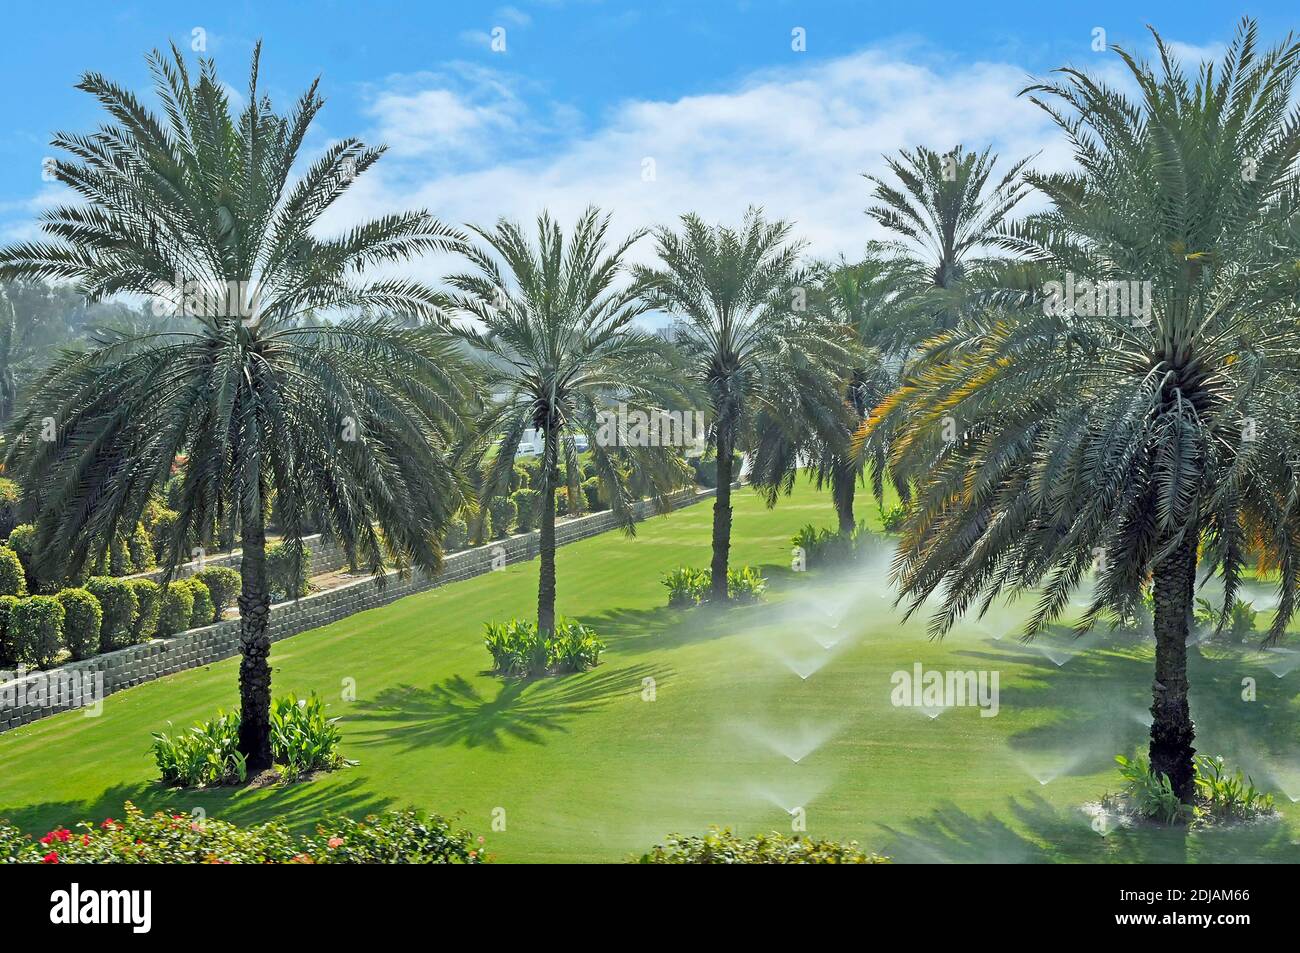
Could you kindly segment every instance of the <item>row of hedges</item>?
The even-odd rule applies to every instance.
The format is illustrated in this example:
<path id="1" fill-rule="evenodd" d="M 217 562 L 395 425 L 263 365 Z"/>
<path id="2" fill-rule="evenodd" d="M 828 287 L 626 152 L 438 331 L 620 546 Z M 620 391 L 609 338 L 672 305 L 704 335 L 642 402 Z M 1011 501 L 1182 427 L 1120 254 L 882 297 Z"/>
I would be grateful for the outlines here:
<path id="1" fill-rule="evenodd" d="M 19 665 L 44 668 L 55 664 L 65 651 L 75 661 L 159 637 L 166 637 L 185 630 L 212 624 L 232 605 L 239 590 L 240 574 L 228 567 L 209 567 L 186 579 L 173 582 L 166 589 L 151 580 L 96 576 L 87 580 L 85 587 L 67 588 L 52 596 L 40 595 L 24 598 L 11 594 L 0 595 L 0 669 Z"/>

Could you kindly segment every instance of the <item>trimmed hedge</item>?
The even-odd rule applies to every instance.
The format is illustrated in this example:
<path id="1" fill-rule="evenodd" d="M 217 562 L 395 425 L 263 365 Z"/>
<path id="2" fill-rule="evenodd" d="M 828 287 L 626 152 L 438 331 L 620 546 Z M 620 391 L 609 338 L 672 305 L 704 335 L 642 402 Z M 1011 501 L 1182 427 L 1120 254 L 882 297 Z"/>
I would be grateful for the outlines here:
<path id="1" fill-rule="evenodd" d="M 15 636 L 12 632 L 11 621 L 12 611 L 19 601 L 17 597 L 9 595 L 0 595 L 0 668 L 12 669 L 19 663 L 19 659 Z"/>
<path id="2" fill-rule="evenodd" d="M 448 525 L 443 542 L 444 548 L 448 551 L 455 551 L 465 548 L 468 543 L 468 529 L 465 519 L 455 518 Z"/>
<path id="3" fill-rule="evenodd" d="M 16 526 L 11 532 L 8 539 L 8 547 L 18 554 L 25 571 L 28 591 L 35 590 L 37 579 L 32 571 L 36 531 L 34 525 L 28 523 Z"/>
<path id="4" fill-rule="evenodd" d="M 140 605 L 136 590 L 131 581 L 104 576 L 96 576 L 87 580 L 85 587 L 99 602 L 102 610 L 98 651 L 105 652 L 128 646 L 136 641 L 133 628 Z"/>
<path id="5" fill-rule="evenodd" d="M 193 595 L 193 605 L 188 628 L 198 628 L 212 624 L 214 612 L 214 604 L 207 586 L 198 577 L 190 577 L 177 584 L 188 586 Z"/>
<path id="6" fill-rule="evenodd" d="M 512 493 L 511 498 L 516 508 L 516 530 L 522 533 L 531 532 L 535 527 L 538 492 L 530 488 L 524 487 Z"/>
<path id="7" fill-rule="evenodd" d="M 507 536 L 516 519 L 517 509 L 513 500 L 505 496 L 496 496 L 489 501 L 488 506 L 491 518 L 490 522 L 492 538 L 501 538 Z"/>
<path id="8" fill-rule="evenodd" d="M 23 596 L 27 595 L 26 573 L 22 562 L 18 554 L 11 547 L 3 546 L 0 550 L 0 595 Z"/>
<path id="9" fill-rule="evenodd" d="M 238 571 L 229 567 L 207 567 L 195 573 L 195 578 L 201 581 L 207 588 L 213 604 L 213 614 L 206 624 L 219 621 L 225 610 L 235 604 L 241 589 L 241 577 Z"/>
<path id="10" fill-rule="evenodd" d="M 137 600 L 137 610 L 132 622 L 131 645 L 148 640 L 156 634 L 162 609 L 162 587 L 157 583 L 147 579 L 125 580 L 132 588 Z"/>
<path id="11" fill-rule="evenodd" d="M 162 593 L 160 613 L 158 619 L 156 634 L 161 638 L 165 638 L 190 628 L 195 606 L 195 594 L 193 588 L 187 584 L 189 580 L 183 580 L 169 585 Z"/>
<path id="12" fill-rule="evenodd" d="M 96 654 L 100 648 L 103 611 L 99 600 L 85 588 L 69 588 L 60 591 L 55 597 L 64 609 L 63 640 L 73 660 L 80 660 Z"/>
<path id="13" fill-rule="evenodd" d="M 48 667 L 55 662 L 63 646 L 64 607 L 57 598 L 50 596 L 33 596 L 27 599 L 19 600 L 10 613 L 10 623 L 16 648 L 17 662 L 43 668 Z"/>

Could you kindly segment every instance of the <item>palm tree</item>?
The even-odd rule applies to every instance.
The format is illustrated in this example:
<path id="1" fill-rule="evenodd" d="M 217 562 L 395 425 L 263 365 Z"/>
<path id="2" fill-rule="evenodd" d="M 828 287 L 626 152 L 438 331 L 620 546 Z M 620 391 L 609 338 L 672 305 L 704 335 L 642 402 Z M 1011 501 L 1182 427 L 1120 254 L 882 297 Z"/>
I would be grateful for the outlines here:
<path id="1" fill-rule="evenodd" d="M 556 594 L 555 553 L 556 494 L 563 464 L 571 500 L 578 495 L 579 451 L 575 436 L 584 436 L 594 470 L 614 514 L 629 536 L 635 529 L 634 505 L 644 487 L 664 506 L 666 491 L 683 485 L 687 471 L 680 452 L 611 438 L 610 414 L 617 405 L 660 411 L 680 390 L 672 353 L 659 339 L 634 328 L 633 321 L 647 310 L 635 287 L 624 281 L 623 257 L 644 232 L 636 232 L 611 249 L 606 240 L 611 218 L 594 207 L 583 211 L 568 237 L 547 212 L 538 217 L 534 243 L 517 223 L 501 220 L 492 230 L 472 229 L 484 242 L 464 251 L 474 270 L 446 279 L 456 291 L 452 305 L 474 324 L 456 329 L 475 351 L 485 392 L 494 395 L 475 432 L 500 442 L 479 446 L 480 497 L 485 500 L 508 490 L 517 448 L 528 429 L 543 439 L 540 480 L 538 628 L 554 631 Z"/>
<path id="2" fill-rule="evenodd" d="M 982 153 L 966 152 L 960 144 L 944 155 L 922 146 L 885 160 L 897 184 L 873 175 L 864 176 L 872 183 L 875 202 L 865 212 L 893 236 L 872 246 L 895 256 L 904 285 L 928 301 L 928 307 L 908 309 L 898 316 L 911 316 L 912 322 L 894 321 L 891 342 L 894 348 L 917 342 L 936 329 L 951 328 L 965 307 L 964 291 L 982 285 L 981 276 L 998 261 L 988 253 L 998 231 L 1029 190 L 1020 175 L 1032 156 L 1019 161 L 990 186 L 997 159 L 987 147 Z"/>
<path id="3" fill-rule="evenodd" d="M 148 57 L 165 120 L 145 109 L 132 93 L 91 72 L 78 85 L 101 102 L 115 122 L 90 135 L 58 134 L 53 141 L 76 158 L 56 163 L 54 174 L 86 200 L 44 212 L 45 240 L 0 250 L 0 276 L 71 279 L 90 302 L 122 291 L 144 295 L 177 314 L 166 331 L 110 337 L 90 350 L 62 355 L 37 381 L 31 401 L 13 421 L 6 464 L 35 498 L 40 574 L 76 574 L 124 527 L 133 527 L 179 453 L 189 457 L 167 572 L 186 556 L 184 540 L 193 528 L 232 527 L 242 542 L 240 612 L 241 749 L 253 771 L 268 767 L 270 685 L 265 513 L 273 489 L 290 557 L 300 560 L 304 520 L 318 521 L 378 573 L 386 563 L 436 570 L 442 533 L 465 492 L 443 449 L 463 433 L 458 408 L 467 403 L 447 336 L 381 316 L 391 310 L 423 317 L 433 315 L 437 294 L 412 281 L 364 279 L 366 266 L 459 247 L 458 236 L 421 211 L 390 215 L 325 240 L 312 231 L 323 212 L 382 154 L 351 138 L 334 143 L 292 183 L 289 176 L 312 120 L 323 105 L 314 83 L 289 115 L 279 116 L 258 89 L 260 48 L 254 52 L 245 110 L 235 118 L 212 61 L 205 59 L 195 80 L 174 45 L 170 59 L 156 51 Z M 376 313 L 328 324 L 300 322 L 302 315 L 353 307 Z M 52 420 L 57 439 L 38 438 Z"/>
<path id="4" fill-rule="evenodd" d="M 726 600 L 732 508 L 733 453 L 751 446 L 760 414 L 791 428 L 819 414 L 826 422 L 840 417 L 843 406 L 836 388 L 837 370 L 851 365 L 852 343 L 845 331 L 812 310 L 799 308 L 812 278 L 798 265 L 802 244 L 789 241 L 792 226 L 782 221 L 767 222 L 759 209 L 749 209 L 739 228 L 708 225 L 693 213 L 682 216 L 682 233 L 656 228 L 655 237 L 662 268 L 637 268 L 647 301 L 681 320 L 677 342 L 687 356 L 689 378 L 709 402 L 712 419 L 709 438 L 717 459 L 717 492 L 713 518 L 711 598 L 720 604 Z"/>
<path id="5" fill-rule="evenodd" d="M 21 342 L 15 307 L 7 295 L 0 291 L 0 428 L 7 423 L 13 414 L 18 392 L 18 370 L 24 367 L 30 358 L 30 350 Z"/>
<path id="6" fill-rule="evenodd" d="M 1250 552 L 1263 549 L 1279 572 L 1279 604 L 1268 639 L 1279 639 L 1293 614 L 1300 567 L 1300 411 L 1300 333 L 1294 265 L 1300 245 L 1295 219 L 1300 128 L 1291 104 L 1300 63 L 1300 45 L 1291 38 L 1261 55 L 1253 23 L 1245 22 L 1219 65 L 1207 63 L 1190 80 L 1157 34 L 1158 68 L 1118 51 L 1141 92 L 1137 99 L 1068 68 L 1062 80 L 1030 88 L 1074 143 L 1079 173 L 1031 177 L 1053 206 L 1010 231 L 1005 243 L 1076 286 L 1072 301 L 1050 288 L 1033 307 L 989 313 L 937 338 L 913 370 L 913 378 L 883 405 L 870 427 L 892 420 L 908 429 L 893 451 L 896 464 L 921 476 L 917 508 L 894 570 L 911 612 L 938 589 L 943 601 L 932 627 L 940 635 L 976 603 L 982 612 L 997 595 L 1042 588 L 1025 637 L 1038 633 L 1069 606 L 1071 594 L 1094 569 L 1091 604 L 1077 626 L 1084 631 L 1109 614 L 1130 612 L 1146 586 L 1154 592 L 1156 645 L 1149 764 L 1188 803 L 1194 788 L 1194 730 L 1189 704 L 1187 649 L 1197 568 L 1223 579 L 1225 620 Z"/>
<path id="7" fill-rule="evenodd" d="M 850 439 L 870 410 L 897 388 L 904 355 L 890 350 L 897 331 L 897 315 L 907 309 L 911 300 L 903 291 L 901 271 L 894 261 L 873 254 L 856 263 L 843 262 L 821 268 L 809 305 L 829 322 L 841 324 L 858 345 L 853 364 L 839 369 L 843 414 L 830 416 L 813 400 L 810 414 L 796 414 L 794 427 L 784 425 L 792 416 L 784 409 L 770 415 L 765 412 L 757 427 L 749 481 L 774 505 L 780 493 L 790 493 L 800 468 L 805 468 L 818 490 L 829 487 L 841 535 L 850 535 L 856 528 L 854 509 L 856 490 L 869 461 L 876 498 L 882 501 L 888 469 L 887 445 L 881 442 L 869 459 L 851 452 Z M 899 480 L 899 490 L 906 499 L 907 484 Z"/>

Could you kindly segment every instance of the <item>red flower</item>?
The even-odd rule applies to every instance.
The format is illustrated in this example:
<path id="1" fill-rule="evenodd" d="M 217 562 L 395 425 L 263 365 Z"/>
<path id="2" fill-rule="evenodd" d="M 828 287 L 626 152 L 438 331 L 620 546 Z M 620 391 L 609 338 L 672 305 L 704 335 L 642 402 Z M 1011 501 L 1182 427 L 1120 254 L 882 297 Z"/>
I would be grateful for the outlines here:
<path id="1" fill-rule="evenodd" d="M 90 839 L 88 833 L 82 835 L 82 845 L 88 845 Z"/>
<path id="2" fill-rule="evenodd" d="M 116 827 L 117 823 L 114 819 L 110 817 L 105 819 L 101 826 L 104 829 L 111 829 Z"/>
<path id="3" fill-rule="evenodd" d="M 332 837 L 327 841 L 329 848 L 336 848 L 341 846 L 345 843 L 343 838 L 338 837 Z"/>
<path id="4" fill-rule="evenodd" d="M 61 828 L 50 832 L 41 838 L 40 841 L 43 844 L 49 844 L 56 840 L 63 842 L 68 841 L 71 833 L 67 828 Z"/>
<path id="5" fill-rule="evenodd" d="M 58 853 L 53 851 L 43 857 L 43 863 L 52 864 L 59 863 Z"/>

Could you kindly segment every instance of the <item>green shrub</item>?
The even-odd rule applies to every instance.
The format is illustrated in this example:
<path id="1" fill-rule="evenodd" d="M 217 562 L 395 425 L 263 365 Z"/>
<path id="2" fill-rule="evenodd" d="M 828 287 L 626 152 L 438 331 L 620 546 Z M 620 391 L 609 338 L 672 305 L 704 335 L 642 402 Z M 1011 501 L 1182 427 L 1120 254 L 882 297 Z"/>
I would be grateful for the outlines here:
<path id="1" fill-rule="evenodd" d="M 510 490 L 513 492 L 522 489 L 530 488 L 533 484 L 534 474 L 534 468 L 522 462 L 516 462 L 513 467 L 510 485 Z"/>
<path id="2" fill-rule="evenodd" d="M 212 625 L 215 609 L 214 602 L 206 585 L 203 581 L 195 576 L 191 576 L 177 584 L 187 586 L 193 594 L 193 605 L 188 628 L 197 628 Z"/>
<path id="3" fill-rule="evenodd" d="M 484 644 L 492 657 L 494 673 L 511 677 L 528 677 L 586 670 L 598 665 L 600 654 L 606 646 L 589 627 L 575 621 L 558 619 L 554 633 L 541 633 L 533 621 L 513 619 L 504 623 L 486 623 Z"/>
<path id="4" fill-rule="evenodd" d="M 246 758 L 238 752 L 240 716 L 219 711 L 217 717 L 174 735 L 154 733 L 152 750 L 163 784 L 181 787 L 203 787 L 244 782 L 247 778 Z M 335 769 L 349 763 L 340 754 L 338 748 L 342 738 L 336 719 L 325 716 L 323 701 L 315 694 L 302 701 L 292 694 L 273 700 L 270 716 L 272 758 L 286 778 L 293 779 L 311 771 Z"/>
<path id="5" fill-rule="evenodd" d="M 186 580 L 171 583 L 163 592 L 157 627 L 157 635 L 161 638 L 165 638 L 190 628 L 195 606 L 195 591 Z"/>
<path id="6" fill-rule="evenodd" d="M 1125 793 L 1135 810 L 1140 816 L 1157 820 L 1171 825 L 1178 821 L 1191 820 L 1194 815 L 1193 809 L 1180 801 L 1167 777 L 1153 772 L 1143 758 L 1139 757 L 1131 760 L 1119 754 L 1115 759 L 1125 783 Z"/>
<path id="7" fill-rule="evenodd" d="M 531 532 L 536 527 L 536 514 L 538 495 L 538 491 L 524 487 L 512 493 L 511 498 L 515 506 L 517 531 L 521 533 Z"/>
<path id="8" fill-rule="evenodd" d="M 0 595 L 0 669 L 12 669 L 20 662 L 16 640 L 16 636 L 12 628 L 11 617 L 13 609 L 19 601 L 18 597 L 7 595 Z"/>
<path id="9" fill-rule="evenodd" d="M 707 593 L 711 576 L 710 571 L 687 567 L 679 567 L 664 574 L 661 582 L 669 591 L 669 607 L 683 607 L 697 605 Z"/>
<path id="10" fill-rule="evenodd" d="M 208 589 L 213 606 L 213 614 L 209 622 L 219 622 L 225 610 L 236 604 L 241 588 L 241 577 L 238 571 L 230 567 L 218 566 L 205 568 L 195 573 L 195 578 L 201 581 Z"/>
<path id="11" fill-rule="evenodd" d="M 126 581 L 136 597 L 137 609 L 133 619 L 131 636 L 132 644 L 146 641 L 156 636 L 162 611 L 162 587 L 157 583 L 147 579 L 134 579 Z"/>
<path id="12" fill-rule="evenodd" d="M 58 827 L 34 842 L 7 824 L 0 825 L 0 863 L 91 863 L 95 864 L 138 863 L 162 864 L 289 863 L 301 856 L 298 841 L 281 825 L 275 822 L 243 828 L 211 818 L 200 821 L 188 814 L 158 812 L 149 817 L 127 801 L 122 819 L 108 818 L 97 824 L 84 822 L 71 829 Z"/>
<path id="13" fill-rule="evenodd" d="M 329 817 L 317 827 L 316 834 L 306 838 L 302 851 L 313 863 L 380 864 L 482 864 L 487 860 L 482 837 L 475 838 L 466 831 L 453 829 L 450 823 L 440 816 L 412 810 L 387 812 L 368 816 L 362 821 L 344 817 Z"/>
<path id="14" fill-rule="evenodd" d="M 0 538 L 7 538 L 18 523 L 18 513 L 21 500 L 21 489 L 16 481 L 8 478 L 0 477 Z"/>
<path id="15" fill-rule="evenodd" d="M 238 751 L 240 718 L 238 714 L 228 715 L 219 710 L 216 718 L 196 725 L 184 732 L 174 735 L 154 733 L 151 749 L 163 783 L 170 786 L 199 788 L 230 783 L 242 783 L 247 777 L 246 757 Z"/>
<path id="16" fill-rule="evenodd" d="M 1229 773 L 1222 757 L 1196 757 L 1196 774 L 1195 781 L 1198 797 L 1198 810 L 1203 818 L 1211 821 L 1228 820 L 1249 820 L 1259 816 L 1273 813 L 1275 809 L 1272 796 L 1257 789 L 1249 776 L 1244 776 L 1240 769 Z"/>
<path id="17" fill-rule="evenodd" d="M 706 456 L 700 456 L 689 458 L 690 467 L 694 471 L 695 483 L 704 488 L 713 488 L 717 486 L 717 471 L 716 454 L 711 452 Z M 733 480 L 739 477 L 743 460 L 741 455 L 738 453 L 733 455 L 733 464 L 732 468 Z"/>
<path id="18" fill-rule="evenodd" d="M 575 621 L 560 619 L 556 622 L 555 631 L 547 641 L 548 659 L 548 668 L 552 673 L 579 672 L 589 670 L 599 664 L 599 656 L 606 646 L 591 628 Z"/>
<path id="19" fill-rule="evenodd" d="M 292 551 L 285 545 L 278 543 L 266 548 L 266 567 L 268 587 L 274 599 L 296 599 L 307 595 L 310 590 L 308 572 L 311 553 L 309 547 L 301 546 L 301 555 L 295 567 Z"/>
<path id="20" fill-rule="evenodd" d="M 48 667 L 54 663 L 63 647 L 64 608 L 57 598 L 50 596 L 33 596 L 20 601 L 13 607 L 10 618 L 18 661 L 29 666 Z"/>
<path id="21" fill-rule="evenodd" d="M 583 481 L 582 488 L 586 510 L 593 513 L 607 510 L 610 506 L 604 501 L 602 487 L 599 477 L 592 477 Z"/>
<path id="22" fill-rule="evenodd" d="M 842 843 L 785 835 L 778 832 L 741 839 L 728 829 L 711 828 L 708 833 L 701 835 L 671 835 L 664 845 L 657 845 L 638 859 L 642 864 L 875 864 L 890 863 L 888 858 L 860 851 L 857 842 Z"/>
<path id="23" fill-rule="evenodd" d="M 540 636 L 535 623 L 525 620 L 514 619 L 503 623 L 486 623 L 485 628 L 485 646 L 493 659 L 493 671 L 498 674 L 515 677 L 522 677 L 543 672 L 546 666 L 547 653 L 544 639 Z"/>
<path id="24" fill-rule="evenodd" d="M 11 531 L 8 540 L 8 547 L 18 555 L 25 571 L 28 591 L 36 591 L 38 587 L 38 580 L 33 570 L 34 560 L 36 531 L 33 524 L 20 524 Z"/>
<path id="25" fill-rule="evenodd" d="M 26 580 L 26 573 L 22 562 L 18 555 L 11 547 L 0 547 L 0 595 L 25 596 L 28 592 Z"/>
<path id="26" fill-rule="evenodd" d="M 142 572 L 155 568 L 157 564 L 153 543 L 150 534 L 146 529 L 142 521 L 136 525 L 132 534 L 125 540 L 133 572 Z"/>
<path id="27" fill-rule="evenodd" d="M 103 612 L 100 601 L 85 588 L 69 588 L 60 591 L 56 597 L 64 609 L 63 635 L 65 644 L 74 660 L 79 660 L 95 655 L 100 649 Z"/>
<path id="28" fill-rule="evenodd" d="M 121 817 L 57 828 L 35 840 L 7 822 L 0 822 L 0 863 L 37 864 L 46 863 L 247 864 L 328 863 L 332 864 L 395 863 L 433 864 L 448 863 L 480 864 L 489 861 L 480 838 L 454 828 L 440 816 L 419 811 L 388 811 L 356 820 L 328 815 L 310 836 L 296 837 L 278 822 L 263 823 L 244 828 L 213 818 L 198 819 L 190 814 L 158 812 L 148 817 L 128 800 Z"/>
<path id="29" fill-rule="evenodd" d="M 477 515 L 473 518 L 470 524 L 470 545 L 475 546 L 481 546 L 492 537 L 494 528 L 490 509 L 481 509 Z"/>
<path id="30" fill-rule="evenodd" d="M 767 583 L 760 570 L 749 565 L 737 568 L 729 568 L 727 575 L 727 587 L 729 600 L 742 604 L 759 602 L 767 587 Z"/>
<path id="31" fill-rule="evenodd" d="M 307 699 L 300 700 L 293 694 L 274 700 L 271 707 L 270 718 L 272 756 L 284 775 L 292 779 L 317 770 L 333 770 L 346 763 L 337 749 L 343 737 L 337 725 L 338 719 L 326 717 L 322 700 L 314 693 Z"/>
<path id="32" fill-rule="evenodd" d="M 501 538 L 507 536 L 515 522 L 517 513 L 516 505 L 511 498 L 504 496 L 492 497 L 488 504 L 491 518 L 492 538 Z"/>
<path id="33" fill-rule="evenodd" d="M 465 520 L 460 518 L 454 518 L 448 526 L 444 539 L 444 548 L 448 551 L 457 551 L 465 548 L 468 542 L 468 530 Z"/>
<path id="34" fill-rule="evenodd" d="M 99 634 L 98 652 L 105 652 L 124 647 L 134 643 L 133 627 L 139 608 L 139 600 L 131 581 L 104 576 L 96 576 L 87 580 L 85 587 L 99 602 L 102 612 L 102 618 Z"/>
<path id="35" fill-rule="evenodd" d="M 887 533 L 896 533 L 901 531 L 910 515 L 910 508 L 905 505 L 897 505 L 886 510 L 882 508 L 880 512 L 882 527 Z"/>
<path id="36" fill-rule="evenodd" d="M 164 560 L 168 557 L 179 518 L 179 514 L 174 509 L 164 508 L 155 516 L 150 532 L 150 540 L 155 558 L 155 564 Z"/>
<path id="37" fill-rule="evenodd" d="M 1197 597 L 1193 620 L 1199 625 L 1212 630 L 1233 644 L 1241 644 L 1247 636 L 1253 633 L 1256 627 L 1258 612 L 1252 603 L 1239 598 L 1234 599 L 1222 629 L 1220 631 L 1221 612 L 1209 599 Z"/>

